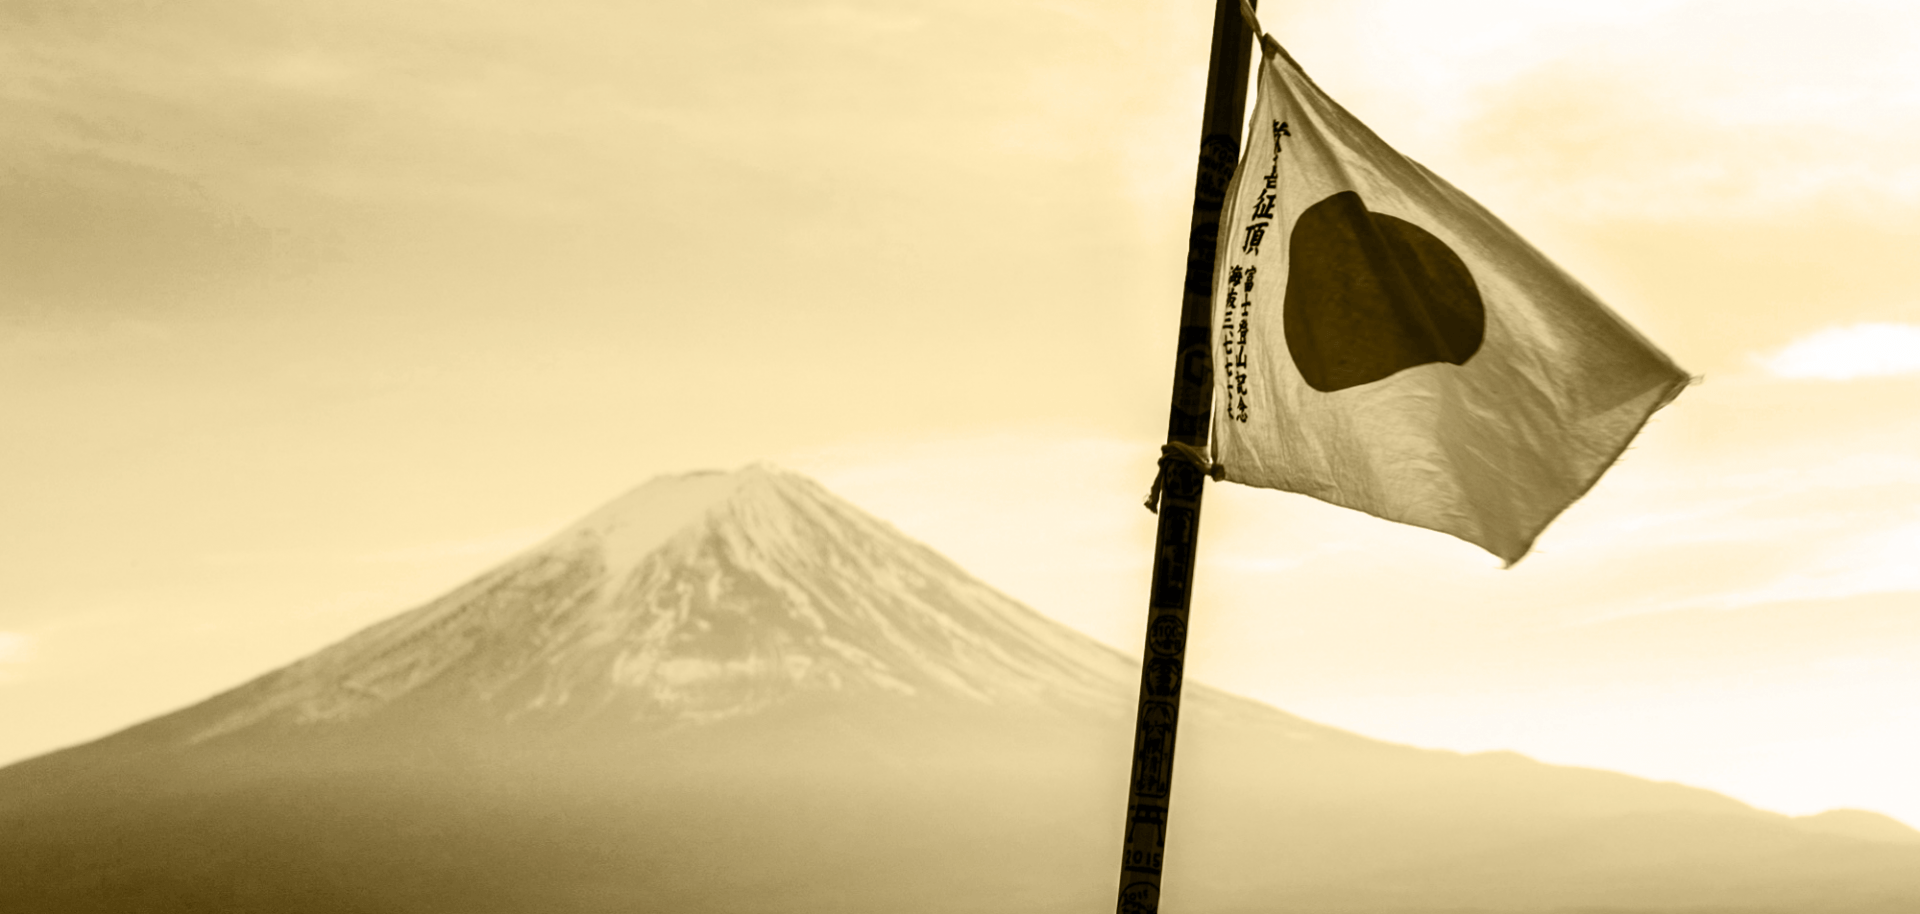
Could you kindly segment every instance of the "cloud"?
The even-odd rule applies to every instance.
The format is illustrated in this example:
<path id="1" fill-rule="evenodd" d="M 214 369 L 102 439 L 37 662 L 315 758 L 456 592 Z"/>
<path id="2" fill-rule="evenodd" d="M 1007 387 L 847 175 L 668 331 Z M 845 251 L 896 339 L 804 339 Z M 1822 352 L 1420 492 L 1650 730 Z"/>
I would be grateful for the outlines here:
<path id="1" fill-rule="evenodd" d="M 562 525 L 556 524 L 521 527 L 481 536 L 431 541 L 364 551 L 304 548 L 232 550 L 203 555 L 200 560 L 213 567 L 334 567 L 351 564 L 429 565 L 450 560 L 459 561 L 477 557 L 488 561 L 503 560 L 518 552 L 532 547 L 554 533 Z"/>
<path id="2" fill-rule="evenodd" d="M 1449 50 L 1444 69 L 1457 69 L 1447 97 L 1432 100 L 1458 128 L 1457 148 L 1428 164 L 1468 184 L 1494 187 L 1542 212 L 1600 220 L 1627 218 L 1652 220 L 1754 218 L 1836 203 L 1858 213 L 1903 214 L 1920 200 L 1920 93 L 1915 92 L 1916 63 L 1907 50 L 1920 32 L 1920 19 L 1896 4 L 1859 0 L 1833 4 L 1812 21 L 1798 2 L 1767 0 L 1734 8 L 1719 0 L 1644 3 L 1626 14 L 1590 17 L 1585 12 L 1512 10 L 1520 21 L 1493 51 Z M 1453 42 L 1422 34 L 1419 39 L 1443 46 Z"/>
<path id="3" fill-rule="evenodd" d="M 28 652 L 32 645 L 32 639 L 23 633 L 0 631 L 0 664 L 24 663 L 27 658 Z"/>
<path id="4" fill-rule="evenodd" d="M 1849 326 L 1827 328 L 1797 340 L 1776 352 L 1758 359 L 1771 373 L 1784 378 L 1813 378 L 1835 380 L 1920 373 L 1920 325 L 1889 323 L 1862 323 Z"/>
<path id="5" fill-rule="evenodd" d="M 516 553 L 533 547 L 554 533 L 558 526 L 549 526 L 518 528 L 482 537 L 451 540 L 368 552 L 355 557 L 357 561 L 372 563 L 394 563 L 407 564 L 430 563 L 446 560 L 461 560 L 478 557 L 491 561 L 502 561 Z"/>
<path id="6" fill-rule="evenodd" d="M 1734 608 L 1791 601 L 1834 600 L 1869 594 L 1892 593 L 1920 593 L 1920 569 L 1911 558 L 1920 552 L 1920 521 L 1888 529 L 1876 529 L 1842 539 L 1803 567 L 1792 569 L 1758 588 L 1715 595 L 1687 604 L 1719 608 Z"/>

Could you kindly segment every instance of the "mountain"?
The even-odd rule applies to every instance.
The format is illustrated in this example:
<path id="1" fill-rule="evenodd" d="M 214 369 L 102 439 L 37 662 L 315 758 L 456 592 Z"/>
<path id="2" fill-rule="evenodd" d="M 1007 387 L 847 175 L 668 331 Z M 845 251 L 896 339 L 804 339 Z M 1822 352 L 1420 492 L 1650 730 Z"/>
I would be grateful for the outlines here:
<path id="1" fill-rule="evenodd" d="M 793 473 L 753 468 L 655 479 L 455 591 L 209 700 L 90 743 L 0 769 L 0 912 L 513 912 L 1086 911 L 1112 906 L 1138 664 L 994 591 L 937 554 Z M 1852 810 L 1793 820 L 1702 790 L 1538 763 L 1507 753 L 1460 755 L 1378 743 L 1196 684 L 1186 689 L 1165 899 L 1167 911 L 1421 912 L 1514 911 L 1912 912 L 1920 909 L 1920 837 L 1895 821 Z"/>

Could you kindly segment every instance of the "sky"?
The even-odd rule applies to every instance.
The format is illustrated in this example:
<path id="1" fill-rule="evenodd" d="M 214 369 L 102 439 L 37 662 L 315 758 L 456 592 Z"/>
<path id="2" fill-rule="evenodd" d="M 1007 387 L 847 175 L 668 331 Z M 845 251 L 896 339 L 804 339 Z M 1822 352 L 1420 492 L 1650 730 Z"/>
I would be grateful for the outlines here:
<path id="1" fill-rule="evenodd" d="M 82 741 L 198 700 L 434 597 L 654 475 L 767 461 L 806 473 L 1033 606 L 1125 651 L 1139 651 L 1153 529 L 1143 499 L 1164 428 L 1210 24 L 1208 5 L 1164 0 L 664 4 L 409 2 L 166 4 L 105 0 L 0 6 L 0 421 L 0 764 Z M 1276 492 L 1215 486 L 1205 507 L 1190 675 L 1382 740 L 1464 751 L 1500 750 L 1707 787 L 1786 814 L 1859 807 L 1920 821 L 1920 442 L 1920 182 L 1920 10 L 1901 2 L 1268 2 L 1261 20 L 1326 91 L 1393 145 L 1475 196 L 1699 377 L 1515 569 L 1461 542 Z"/>

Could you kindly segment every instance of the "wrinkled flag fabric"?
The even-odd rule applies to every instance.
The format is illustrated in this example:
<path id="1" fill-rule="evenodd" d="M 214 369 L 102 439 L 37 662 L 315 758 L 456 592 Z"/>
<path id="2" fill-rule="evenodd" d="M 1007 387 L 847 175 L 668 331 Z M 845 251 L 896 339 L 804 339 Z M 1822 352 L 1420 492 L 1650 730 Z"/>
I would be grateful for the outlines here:
<path id="1" fill-rule="evenodd" d="M 1514 564 L 1548 523 L 1592 486 L 1651 416 L 1689 383 L 1687 374 L 1579 284 L 1474 201 L 1420 165 L 1394 151 L 1322 92 L 1271 38 L 1264 38 L 1258 95 L 1247 143 L 1222 215 L 1213 306 L 1215 389 L 1213 458 L 1228 481 L 1295 492 L 1378 516 L 1451 534 Z"/>

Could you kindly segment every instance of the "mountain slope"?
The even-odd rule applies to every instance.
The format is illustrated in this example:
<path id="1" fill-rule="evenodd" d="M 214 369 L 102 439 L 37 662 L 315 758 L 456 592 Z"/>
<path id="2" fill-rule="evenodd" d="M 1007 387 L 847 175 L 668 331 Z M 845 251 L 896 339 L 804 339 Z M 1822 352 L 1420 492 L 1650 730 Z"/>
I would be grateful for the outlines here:
<path id="1" fill-rule="evenodd" d="M 367 717 L 408 698 L 430 699 L 442 713 L 457 705 L 479 705 L 498 718 L 608 716 L 662 723 L 696 723 L 753 713 L 794 694 L 820 691 L 1065 707 L 1110 705 L 1112 683 L 1128 677 L 1124 659 L 996 594 L 934 553 L 828 496 L 809 481 L 762 469 L 656 481 L 611 504 L 540 547 L 430 605 L 391 620 L 248 687 L 242 709 L 213 724 L 196 738 L 269 722 L 294 724 Z"/>
<path id="2" fill-rule="evenodd" d="M 709 473 L 658 479 L 623 496 L 527 553 L 440 598 L 167 721 L 176 738 L 195 743 L 251 728 L 302 728 L 396 715 L 540 722 L 593 719 L 659 726 L 700 724 L 755 713 L 805 695 L 828 693 L 846 700 L 883 696 L 1024 712 L 1126 714 L 1137 663 L 1000 595 L 937 554 L 795 475 L 755 466 L 733 474 Z M 1251 714 L 1308 726 L 1262 706 L 1210 692 L 1198 697 L 1203 713 Z"/>
<path id="3" fill-rule="evenodd" d="M 793 474 L 761 467 L 654 480 L 450 594 L 207 701 L 92 743 L 0 769 L 0 911 L 522 912 L 675 911 L 1079 911 L 1111 905 L 1138 665 L 996 593 L 932 551 Z M 1187 687 L 1165 897 L 1168 911 L 1544 911 L 1581 905 L 1645 911 L 1707 906 L 1758 913 L 1781 901 L 1807 912 L 1920 911 L 1920 851 L 1890 823 L 1836 815 L 1798 823 L 1705 791 L 1595 771 L 1544 766 L 1504 752 L 1469 756 L 1381 744 L 1197 685 Z"/>

